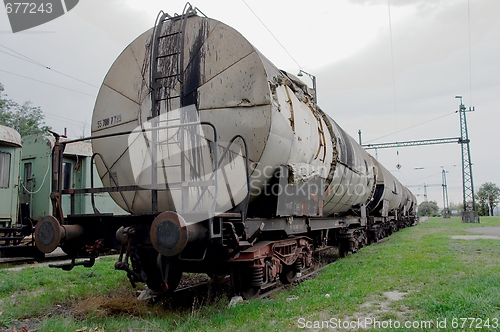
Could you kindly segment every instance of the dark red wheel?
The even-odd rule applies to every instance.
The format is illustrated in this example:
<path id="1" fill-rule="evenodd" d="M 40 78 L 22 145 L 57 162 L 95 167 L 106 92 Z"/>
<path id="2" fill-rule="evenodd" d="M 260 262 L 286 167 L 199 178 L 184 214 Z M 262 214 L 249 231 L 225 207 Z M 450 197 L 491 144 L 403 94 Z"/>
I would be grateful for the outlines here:
<path id="1" fill-rule="evenodd" d="M 283 268 L 283 270 L 279 277 L 282 284 L 290 284 L 294 282 L 297 278 L 297 272 L 294 268 L 294 266 L 290 266 L 284 265 Z"/>
<path id="2" fill-rule="evenodd" d="M 149 289 L 153 290 L 155 292 L 167 294 L 173 292 L 177 287 L 182 276 L 182 271 L 175 267 L 175 264 L 172 264 L 172 258 L 160 255 L 155 250 L 145 250 L 138 253 L 142 269 L 146 276 L 146 283 Z"/>
<path id="3" fill-rule="evenodd" d="M 256 279 L 255 281 L 256 274 L 251 267 L 247 266 L 236 266 L 231 269 L 231 284 L 234 292 L 241 295 L 244 299 L 251 299 L 259 295 L 261 289 L 261 285 L 257 285 Z"/>
<path id="4" fill-rule="evenodd" d="M 341 241 L 340 240 L 338 249 L 339 253 L 340 258 L 341 257 L 345 257 L 348 255 L 349 251 L 349 245 L 348 241 Z"/>

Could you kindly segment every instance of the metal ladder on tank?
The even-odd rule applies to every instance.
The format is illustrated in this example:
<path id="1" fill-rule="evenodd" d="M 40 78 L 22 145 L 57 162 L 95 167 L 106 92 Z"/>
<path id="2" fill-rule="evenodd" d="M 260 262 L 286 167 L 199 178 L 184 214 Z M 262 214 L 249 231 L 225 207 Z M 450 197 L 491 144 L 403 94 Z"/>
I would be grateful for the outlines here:
<path id="1" fill-rule="evenodd" d="M 178 145 L 181 152 L 180 159 L 180 164 L 158 165 L 157 151 L 155 147 L 152 151 L 152 184 L 157 183 L 159 169 L 179 167 L 181 176 L 180 186 L 172 186 L 168 189 L 180 189 L 182 197 L 182 212 L 186 213 L 189 208 L 189 190 L 193 187 L 203 188 L 201 196 L 207 191 L 208 187 L 213 187 L 213 198 L 207 215 L 213 215 L 216 209 L 217 185 L 217 178 L 206 181 L 186 181 L 187 166 L 196 175 L 202 174 L 203 165 L 186 165 L 187 161 L 185 150 L 186 145 L 184 140 L 185 134 L 191 134 L 192 138 L 196 139 L 196 133 L 189 132 L 190 129 L 195 129 L 200 125 L 208 125 L 212 127 L 216 141 L 216 131 L 213 125 L 206 123 L 191 123 L 181 108 L 180 118 L 153 120 L 159 119 L 163 103 L 166 114 L 172 110 L 172 102 L 176 100 L 181 107 L 183 77 L 184 49 L 184 33 L 186 26 L 186 18 L 196 14 L 197 9 L 193 9 L 191 5 L 187 3 L 181 15 L 171 16 L 163 12 L 159 14 L 153 30 L 151 42 L 150 73 L 150 84 L 152 107 L 152 127 L 177 128 L 181 132 L 179 141 L 163 143 L 167 145 Z M 158 211 L 158 190 L 152 189 L 152 211 Z M 153 148 L 158 145 L 158 131 L 153 129 L 152 136 Z M 215 154 L 214 169 L 217 165 L 217 143 L 213 142 L 210 148 Z M 163 32 L 163 28 L 166 22 L 170 22 L 168 29 Z M 180 84 L 179 93 L 175 93 L 176 84 Z M 179 121 L 179 125 L 170 125 L 174 121 Z M 199 200 L 194 207 L 198 206 Z"/>
<path id="2" fill-rule="evenodd" d="M 202 190 L 199 198 L 193 207 L 196 208 L 211 184 L 214 188 L 214 194 L 209 213 L 212 225 L 209 230 L 210 236 L 215 238 L 219 233 L 222 241 L 236 241 L 238 245 L 248 246 L 247 240 L 253 241 L 251 237 L 247 239 L 238 238 L 236 228 L 244 228 L 250 192 L 249 184 L 248 153 L 246 142 L 242 136 L 236 135 L 223 150 L 220 160 L 217 156 L 217 136 L 215 127 L 213 127 L 215 140 L 212 144 L 211 150 L 215 153 L 213 161 L 215 171 L 208 181 L 199 181 L 199 186 Z M 166 112 L 171 111 L 171 102 L 178 99 L 180 106 L 181 98 L 180 94 L 171 95 L 171 91 L 175 91 L 175 85 L 178 81 L 182 94 L 184 53 L 184 33 L 186 25 L 186 18 L 195 14 L 198 9 L 194 9 L 187 2 L 182 15 L 171 16 L 162 12 L 158 16 L 153 33 L 151 42 L 150 77 L 150 85 L 152 96 L 152 117 L 160 116 L 161 102 L 165 103 Z M 215 212 L 218 187 L 217 171 L 223 160 L 229 151 L 231 145 L 236 139 L 241 139 L 245 149 L 247 187 L 248 191 L 243 203 L 241 212 Z M 183 212 L 187 204 L 189 186 L 196 186 L 196 181 L 192 183 L 185 183 L 185 157 L 181 154 L 181 164 L 168 165 L 168 167 L 181 167 L 182 184 L 181 188 L 182 192 Z M 157 212 L 157 191 L 152 191 L 152 210 Z M 170 45 L 167 53 L 160 53 L 160 44 Z M 171 22 L 169 31 L 162 32 L 163 26 L 167 21 Z M 158 167 L 153 167 L 153 183 L 156 183 Z M 165 62 L 170 64 L 170 71 L 166 72 L 164 67 L 159 67 Z M 153 145 L 157 144 L 157 133 L 153 130 Z M 175 119 L 163 120 L 163 122 L 178 120 L 184 125 L 182 119 Z M 156 165 L 156 151 L 155 149 L 152 162 Z M 223 239 L 222 235 L 223 231 L 230 236 Z M 180 146 L 183 152 L 183 134 Z"/>
<path id="3" fill-rule="evenodd" d="M 159 116 L 161 103 L 164 102 L 166 106 L 165 108 L 167 112 L 171 110 L 171 101 L 178 99 L 180 104 L 181 94 L 172 95 L 170 92 L 175 91 L 176 82 L 179 82 L 181 86 L 180 90 L 182 94 L 184 55 L 184 36 L 187 18 L 195 15 L 198 11 L 206 17 L 198 8 L 193 8 L 188 1 L 185 6 L 182 14 L 172 16 L 162 11 L 158 14 L 150 41 L 151 48 L 150 61 L 150 87 L 152 98 L 152 108 L 153 112 L 152 117 Z M 168 53 L 160 53 L 160 44 L 167 45 Z M 164 24 L 170 21 L 169 31 L 162 32 Z M 165 62 L 170 64 L 169 68 L 169 72 L 164 72 L 165 66 L 162 66 Z"/>
<path id="4" fill-rule="evenodd" d="M 168 126 L 168 122 L 182 119 L 170 119 L 159 121 L 161 107 L 161 103 L 165 104 L 166 113 L 171 111 L 171 105 L 173 100 L 178 100 L 180 107 L 181 98 L 180 94 L 172 94 L 178 81 L 181 85 L 180 91 L 182 91 L 183 55 L 183 50 L 184 40 L 183 35 L 185 27 L 185 18 L 194 11 L 192 9 L 188 2 L 185 7 L 182 15 L 173 17 L 166 13 L 160 12 L 155 23 L 150 44 L 151 49 L 150 64 L 150 81 L 151 99 L 152 103 L 151 108 L 151 119 L 153 128 L 160 126 L 162 122 Z M 153 129 L 152 133 L 152 184 L 156 184 L 158 180 L 158 164 L 157 159 L 158 131 Z M 152 203 L 152 211 L 158 211 L 158 191 L 153 188 L 151 193 Z M 181 156 L 181 164 L 177 165 L 170 165 L 167 167 L 180 167 L 183 178 L 185 173 L 184 160 L 184 156 Z M 170 29 L 172 31 L 162 32 L 164 24 L 171 20 Z M 160 53 L 160 44 L 172 46 L 167 48 L 168 53 Z M 169 144 L 175 144 L 178 142 L 166 143 Z M 164 66 L 166 62 L 170 66 Z M 183 151 L 183 146 L 179 148 Z M 168 72 L 164 71 L 168 68 Z M 183 140 L 179 143 L 183 144 Z"/>

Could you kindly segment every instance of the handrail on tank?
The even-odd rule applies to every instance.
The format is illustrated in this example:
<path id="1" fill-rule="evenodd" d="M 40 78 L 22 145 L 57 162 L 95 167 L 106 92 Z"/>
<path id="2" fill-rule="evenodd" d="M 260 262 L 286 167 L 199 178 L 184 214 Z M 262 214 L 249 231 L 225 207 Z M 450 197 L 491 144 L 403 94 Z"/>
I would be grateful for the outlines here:
<path id="1" fill-rule="evenodd" d="M 218 160 L 216 165 L 216 169 L 214 173 L 213 172 L 211 178 L 215 172 L 216 173 L 223 161 L 229 151 L 230 146 L 234 143 L 235 140 L 239 138 L 243 142 L 245 153 L 245 168 L 246 176 L 247 190 L 247 194 L 244 201 L 244 219 L 246 219 L 246 216 L 250 194 L 250 185 L 249 166 L 248 149 L 246 141 L 243 136 L 238 134 L 233 137 L 228 143 L 224 150 L 223 154 L 221 155 L 220 159 L 215 158 L 215 160 Z M 202 198 L 205 193 L 207 189 L 207 186 L 200 195 L 200 197 L 194 207 L 195 210 L 200 203 Z M 214 175 L 217 177 L 217 174 Z"/>
<path id="2" fill-rule="evenodd" d="M 62 143 L 67 144 L 97 139 L 112 137 L 132 134 L 135 133 L 143 133 L 156 130 L 176 128 L 190 126 L 199 124 L 211 126 L 214 130 L 214 134 L 216 134 L 216 130 L 215 126 L 211 123 L 206 121 L 202 121 L 198 122 L 192 122 L 180 124 L 166 126 L 151 128 L 148 129 L 144 128 L 137 130 L 124 131 L 120 132 L 105 134 L 95 136 L 91 136 L 70 140 L 66 140 Z"/>
<path id="3" fill-rule="evenodd" d="M 93 165 L 95 157 L 95 156 L 99 156 L 109 175 L 115 186 L 118 187 L 118 183 L 116 179 L 111 172 L 111 171 L 108 165 L 101 154 L 97 152 L 92 155 L 90 164 Z M 99 210 L 96 208 L 95 203 L 94 194 L 92 191 L 91 196 L 91 202 L 94 213 L 99 214 L 100 214 Z M 123 194 L 123 191 L 119 191 L 120 195 L 122 198 L 129 211 L 133 214 L 133 210 L 131 209 L 130 205 L 126 199 Z M 92 169 L 91 172 L 91 189 L 94 189 L 94 173 Z"/>
<path id="4" fill-rule="evenodd" d="M 214 136 L 213 144 L 217 145 L 218 139 L 216 126 L 210 122 L 204 121 L 198 122 L 191 122 L 166 126 L 150 128 L 149 129 L 143 128 L 139 130 L 133 130 L 87 137 L 71 140 L 63 141 L 64 146 L 68 144 L 85 141 L 125 135 L 129 135 L 135 133 L 143 133 L 158 130 L 187 127 L 195 125 L 203 125 L 211 127 L 213 131 L 213 138 Z M 93 175 L 93 171 L 91 171 L 91 191 L 86 190 L 72 189 L 69 193 L 62 190 L 60 190 L 61 194 L 68 194 L 72 195 L 85 193 L 87 191 L 91 193 L 91 200 L 94 213 L 100 213 L 95 206 L 94 194 L 93 190 L 98 188 L 94 188 Z M 91 164 L 93 163 L 95 155 L 99 155 L 100 158 L 108 172 L 110 174 L 110 169 L 101 154 L 97 153 L 94 153 L 91 158 Z M 131 214 L 134 214 L 129 204 L 122 193 L 128 190 L 118 190 Z M 215 197 L 217 197 L 218 187 L 218 181 L 217 172 L 215 172 Z M 111 175 L 111 179 L 116 187 L 119 187 L 115 178 Z M 218 160 L 217 147 L 214 151 L 214 160 Z M 211 209 L 215 211 L 215 198 Z M 133 186 L 132 185 L 129 189 L 130 190 L 138 189 Z M 105 190 L 112 189 L 114 187 L 104 187 Z M 71 203 L 73 206 L 73 199 Z M 245 144 L 245 150 L 246 148 L 246 141 Z M 105 191 L 99 191 L 102 192 L 107 192 Z M 111 192 L 111 190 L 107 191 Z"/>
<path id="5" fill-rule="evenodd" d="M 217 147 L 218 143 L 217 129 L 212 123 L 208 122 L 201 121 L 200 124 L 202 125 L 206 125 L 211 127 L 213 131 L 213 136 L 214 138 L 212 144 L 216 147 L 213 149 L 214 161 L 214 168 L 217 169 L 218 151 Z M 218 196 L 218 175 L 216 171 L 212 173 L 212 174 L 209 180 L 210 182 L 215 175 L 214 186 L 214 198 L 210 207 L 209 215 L 214 215 L 215 213 L 217 194 Z M 197 202 L 193 208 L 194 211 L 198 206 L 202 198 L 208 187 L 209 186 L 205 186 L 205 187 Z M 195 122 L 196 123 L 186 123 L 187 126 L 195 125 L 199 124 Z M 208 141 L 210 141 L 205 137 L 203 138 Z M 181 158 L 182 162 L 185 158 Z M 196 181 L 191 181 L 194 182 Z"/>
<path id="6" fill-rule="evenodd" d="M 247 187 L 247 194 L 244 201 L 244 205 L 243 207 L 244 211 L 244 215 L 243 220 L 245 220 L 246 219 L 249 200 L 250 198 L 250 183 L 249 164 L 248 149 L 246 141 L 243 136 L 242 136 L 238 134 L 234 136 L 232 140 L 229 142 L 233 142 L 235 139 L 240 138 L 242 141 L 244 146 L 245 152 L 245 163 L 246 163 L 245 167 Z M 222 163 L 222 158 L 221 161 Z"/>

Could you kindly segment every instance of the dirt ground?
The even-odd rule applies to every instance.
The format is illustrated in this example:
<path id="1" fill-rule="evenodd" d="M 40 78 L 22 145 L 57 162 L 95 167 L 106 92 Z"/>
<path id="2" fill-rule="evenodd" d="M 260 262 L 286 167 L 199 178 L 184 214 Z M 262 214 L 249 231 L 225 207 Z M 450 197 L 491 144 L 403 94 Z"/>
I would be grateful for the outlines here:
<path id="1" fill-rule="evenodd" d="M 482 227 L 478 227 L 465 229 L 468 231 L 474 233 L 482 234 L 492 236 L 496 236 L 500 237 L 500 226 L 486 226 Z"/>

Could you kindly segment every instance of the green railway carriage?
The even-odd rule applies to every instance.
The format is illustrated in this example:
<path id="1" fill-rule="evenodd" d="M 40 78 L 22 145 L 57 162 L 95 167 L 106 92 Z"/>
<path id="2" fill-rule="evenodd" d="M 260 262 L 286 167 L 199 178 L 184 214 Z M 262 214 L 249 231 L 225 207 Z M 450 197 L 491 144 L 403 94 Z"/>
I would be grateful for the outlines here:
<path id="1" fill-rule="evenodd" d="M 36 248 L 32 234 L 37 221 L 43 216 L 52 214 L 52 204 L 50 196 L 52 191 L 52 150 L 56 141 L 52 136 L 34 135 L 22 138 L 16 130 L 0 125 L 0 258 L 13 257 L 43 257 L 43 253 Z M 84 142 L 67 144 L 64 152 L 62 169 L 63 177 L 63 189 L 74 189 L 87 188 L 91 186 L 92 171 L 94 176 L 94 187 L 100 187 L 102 183 L 92 162 L 92 149 L 90 143 Z M 93 195 L 95 204 L 93 206 L 90 194 L 75 195 L 72 205 L 70 195 L 63 195 L 61 205 L 65 216 L 72 214 L 76 215 L 101 213 L 124 214 L 125 212 L 110 198 L 108 193 L 98 193 Z"/>
<path id="2" fill-rule="evenodd" d="M 39 256 L 43 255 L 34 245 L 33 241 L 26 241 L 26 237 L 31 235 L 33 230 L 32 222 L 28 219 L 23 219 L 19 212 L 20 172 L 20 165 L 22 153 L 22 143 L 20 134 L 14 129 L 0 125 L 0 257 Z"/>
<path id="3" fill-rule="evenodd" d="M 43 216 L 53 214 L 50 197 L 51 189 L 52 155 L 55 139 L 50 136 L 28 136 L 23 139 L 21 170 L 21 181 L 22 189 L 20 197 L 22 214 L 27 215 L 33 220 L 37 220 Z M 91 187 L 91 172 L 97 173 L 91 162 L 92 151 L 90 143 L 84 142 L 66 144 L 63 156 L 63 190 L 86 188 Z M 91 203 L 90 193 L 89 194 L 75 195 L 73 210 L 71 208 L 70 195 L 62 195 L 62 206 L 65 216 L 69 214 L 86 214 L 95 213 Z M 120 214 L 125 213 L 121 208 L 117 206 L 107 193 L 95 194 L 95 206 L 100 213 L 107 213 Z M 102 186 L 98 175 L 94 176 L 94 187 Z"/>
<path id="4" fill-rule="evenodd" d="M 19 207 L 18 193 L 19 187 L 19 166 L 21 159 L 21 153 L 22 145 L 21 138 L 18 132 L 11 128 L 0 125 L 0 227 L 5 228 L 10 227 L 17 223 Z"/>

